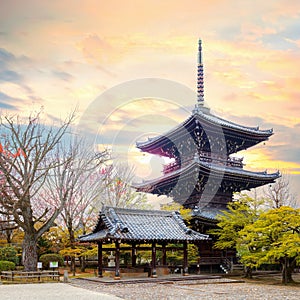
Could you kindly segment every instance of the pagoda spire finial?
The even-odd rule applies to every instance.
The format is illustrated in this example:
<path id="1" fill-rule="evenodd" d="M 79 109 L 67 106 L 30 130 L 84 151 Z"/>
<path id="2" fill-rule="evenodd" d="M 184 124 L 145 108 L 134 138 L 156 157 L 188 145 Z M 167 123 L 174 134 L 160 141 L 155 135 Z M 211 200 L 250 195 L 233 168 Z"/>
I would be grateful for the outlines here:
<path id="1" fill-rule="evenodd" d="M 198 44 L 198 58 L 197 77 L 197 102 L 193 111 L 193 113 L 210 113 L 210 109 L 204 106 L 204 78 L 203 71 L 202 52 L 202 41 L 203 40 L 199 39 Z"/>
<path id="2" fill-rule="evenodd" d="M 198 44 L 198 60 L 197 79 L 197 104 L 203 106 L 204 104 L 204 85 L 203 72 L 202 53 L 202 43 L 201 39 L 199 39 Z"/>

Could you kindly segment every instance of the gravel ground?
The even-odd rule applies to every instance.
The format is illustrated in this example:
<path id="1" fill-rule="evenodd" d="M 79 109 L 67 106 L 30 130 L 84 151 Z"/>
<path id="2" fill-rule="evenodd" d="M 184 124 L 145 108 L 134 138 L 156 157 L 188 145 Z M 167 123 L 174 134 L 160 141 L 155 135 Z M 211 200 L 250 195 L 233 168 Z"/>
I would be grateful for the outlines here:
<path id="1" fill-rule="evenodd" d="M 254 300 L 258 299 L 265 300 L 270 299 L 274 300 L 293 299 L 300 300 L 300 285 L 294 286 L 288 286 L 269 284 L 254 283 L 250 282 L 239 283 L 229 279 L 207 279 L 209 280 L 184 281 L 169 283 L 146 283 L 124 284 L 120 283 L 111 285 L 83 280 L 72 280 L 70 284 L 76 286 L 98 292 L 114 295 L 127 300 L 147 300 L 154 299 L 175 300 L 206 299 L 238 300 L 245 299 Z"/>

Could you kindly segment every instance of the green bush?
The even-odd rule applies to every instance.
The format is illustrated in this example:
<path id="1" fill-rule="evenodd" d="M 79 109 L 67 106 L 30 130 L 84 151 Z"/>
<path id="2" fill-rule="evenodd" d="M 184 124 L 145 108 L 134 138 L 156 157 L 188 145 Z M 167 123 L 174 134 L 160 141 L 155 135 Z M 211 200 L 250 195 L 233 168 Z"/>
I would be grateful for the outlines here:
<path id="1" fill-rule="evenodd" d="M 7 247 L 0 248 L 0 261 L 9 261 L 15 263 L 13 264 L 18 264 L 19 260 L 18 255 L 18 253 L 15 247 L 9 246 L 5 246 Z"/>
<path id="2" fill-rule="evenodd" d="M 0 260 L 0 272 L 4 271 L 8 271 L 16 269 L 15 268 L 15 263 L 14 263 L 10 261 L 6 261 L 2 260 L 1 262 Z"/>
<path id="3" fill-rule="evenodd" d="M 63 266 L 64 262 L 64 260 L 62 256 L 58 254 L 53 253 L 51 254 L 45 254 L 41 255 L 39 261 L 42 262 L 43 266 L 43 269 L 49 269 L 49 266 L 50 262 L 58 262 L 59 267 L 60 266 Z"/>

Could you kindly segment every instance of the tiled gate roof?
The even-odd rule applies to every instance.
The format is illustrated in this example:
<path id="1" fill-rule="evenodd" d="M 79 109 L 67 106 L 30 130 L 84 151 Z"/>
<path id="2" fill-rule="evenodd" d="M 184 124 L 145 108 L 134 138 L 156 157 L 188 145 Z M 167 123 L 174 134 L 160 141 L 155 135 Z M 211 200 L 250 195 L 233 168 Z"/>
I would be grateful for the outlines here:
<path id="1" fill-rule="evenodd" d="M 184 222 L 179 212 L 169 211 L 128 209 L 109 207 L 104 207 L 99 214 L 98 222 L 93 232 L 90 234 L 80 237 L 80 242 L 103 241 L 109 239 L 120 239 L 125 242 L 130 241 L 144 242 L 155 241 L 157 242 L 162 241 L 175 241 L 173 242 L 188 241 L 193 242 L 210 239 L 208 235 L 201 234 L 187 227 Z"/>

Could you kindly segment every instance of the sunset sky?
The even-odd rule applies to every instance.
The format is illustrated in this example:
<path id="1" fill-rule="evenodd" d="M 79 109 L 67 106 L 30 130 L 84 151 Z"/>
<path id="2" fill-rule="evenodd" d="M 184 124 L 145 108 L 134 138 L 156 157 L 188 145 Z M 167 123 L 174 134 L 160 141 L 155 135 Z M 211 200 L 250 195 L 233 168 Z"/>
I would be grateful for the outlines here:
<path id="1" fill-rule="evenodd" d="M 150 1 L 54 0 L 50 1 L 28 0 L 0 0 L 0 108 L 2 114 L 13 113 L 25 115 L 43 108 L 45 118 L 49 121 L 65 117 L 75 108 L 78 113 L 77 126 L 89 133 L 97 133 L 96 144 L 111 145 L 124 160 L 124 152 L 128 162 L 136 165 L 140 178 L 150 178 L 161 165 L 162 160 L 143 155 L 135 149 L 135 141 L 167 131 L 185 120 L 190 114 L 196 99 L 182 97 L 172 98 L 172 92 L 163 97 L 164 79 L 196 92 L 198 38 L 202 38 L 205 81 L 205 103 L 217 116 L 248 126 L 258 126 L 262 129 L 274 128 L 274 135 L 265 144 L 236 155 L 244 156 L 245 168 L 251 170 L 267 170 L 271 172 L 278 169 L 290 173 L 293 191 L 300 196 L 300 21 L 300 1 L 296 0 L 231 0 L 193 1 L 159 0 Z M 146 78 L 162 79 L 158 94 L 148 92 Z M 141 87 L 141 94 L 136 92 Z"/>

